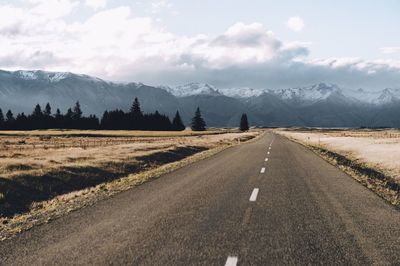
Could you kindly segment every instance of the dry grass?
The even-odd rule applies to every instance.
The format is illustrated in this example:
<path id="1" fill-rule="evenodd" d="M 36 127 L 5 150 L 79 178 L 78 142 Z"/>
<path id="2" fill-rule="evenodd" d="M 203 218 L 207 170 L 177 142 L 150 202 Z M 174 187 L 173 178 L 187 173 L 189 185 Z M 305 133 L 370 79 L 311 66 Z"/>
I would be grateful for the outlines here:
<path id="1" fill-rule="evenodd" d="M 184 158 L 203 151 L 235 143 L 240 139 L 244 140 L 254 137 L 259 132 L 239 133 L 228 133 L 222 131 L 202 133 L 198 135 L 169 136 L 164 132 L 146 132 L 146 136 L 138 137 L 143 133 L 137 132 L 95 132 L 103 137 L 91 136 L 82 136 L 82 132 L 71 131 L 74 135 L 65 136 L 54 134 L 54 130 L 45 135 L 46 131 L 41 131 L 39 136 L 28 131 L 29 136 L 17 135 L 0 135 L 0 194 L 0 217 L 10 217 L 16 214 L 29 211 L 35 203 L 53 198 L 57 196 L 118 179 L 131 174 L 149 170 Z M 161 137 L 154 137 L 158 134 L 166 134 Z M 87 131 L 85 135 L 90 135 L 92 131 Z M 119 137 L 109 137 L 114 134 Z M 132 136 L 127 137 L 128 133 Z"/>
<path id="2" fill-rule="evenodd" d="M 160 131 L 118 130 L 43 130 L 21 131 L 0 131 L 0 136 L 12 136 L 35 137 L 40 137 L 43 139 L 54 137 L 121 137 L 171 137 L 194 136 L 211 135 L 229 133 L 238 133 L 238 129 L 214 129 L 212 128 L 206 131 L 193 131 L 189 129 L 182 131 Z"/>
<path id="3" fill-rule="evenodd" d="M 396 130 L 322 130 L 316 131 L 279 131 L 283 134 L 290 137 L 307 144 L 316 146 L 320 146 L 329 150 L 346 156 L 358 162 L 367 164 L 382 171 L 391 176 L 400 182 L 400 132 Z"/>
<path id="4" fill-rule="evenodd" d="M 338 166 L 357 180 L 389 201 L 394 205 L 400 206 L 400 131 L 396 130 L 323 130 L 285 130 L 279 129 L 277 132 L 312 149 L 315 152 L 333 164 Z"/>
<path id="5" fill-rule="evenodd" d="M 62 216 L 74 210 L 91 205 L 102 199 L 144 183 L 183 166 L 210 156 L 241 141 L 246 141 L 260 135 L 261 131 L 255 131 L 246 133 L 230 133 L 202 136 L 191 136 L 167 139 L 154 138 L 150 141 L 146 138 L 141 139 L 133 138 L 131 143 L 120 144 L 119 139 L 109 139 L 106 146 L 93 145 L 89 148 L 83 148 L 75 145 L 74 138 L 60 139 L 58 141 L 67 143 L 73 147 L 64 149 L 55 147 L 46 149 L 40 145 L 36 149 L 27 148 L 16 151 L 9 149 L 5 155 L 0 158 L 0 163 L 7 162 L 8 165 L 16 165 L 18 160 L 32 169 L 19 170 L 16 172 L 10 171 L 5 167 L 0 170 L 1 175 L 7 176 L 7 178 L 0 178 L 0 211 L 10 203 L 10 190 L 7 191 L 7 181 L 14 182 L 16 193 L 28 198 L 26 193 L 39 190 L 48 192 L 43 200 L 39 198 L 25 202 L 27 208 L 6 216 L 0 217 L 0 241 L 11 237 L 38 224 L 42 224 Z M 41 141 L 38 137 L 24 138 L 28 146 Z M 21 141 L 12 137 L 0 137 L 0 141 L 6 141 L 13 143 Z M 53 184 L 53 179 L 47 179 L 50 175 L 63 182 Z M 55 194 L 49 193 L 49 183 L 55 186 L 50 186 Z M 38 162 L 42 168 L 37 169 Z M 96 141 L 89 137 L 88 141 Z M 22 178 L 28 174 L 29 178 Z M 31 179 L 35 182 L 27 182 Z M 113 178 L 103 178 L 108 176 Z M 82 182 L 84 180 L 92 182 Z"/>

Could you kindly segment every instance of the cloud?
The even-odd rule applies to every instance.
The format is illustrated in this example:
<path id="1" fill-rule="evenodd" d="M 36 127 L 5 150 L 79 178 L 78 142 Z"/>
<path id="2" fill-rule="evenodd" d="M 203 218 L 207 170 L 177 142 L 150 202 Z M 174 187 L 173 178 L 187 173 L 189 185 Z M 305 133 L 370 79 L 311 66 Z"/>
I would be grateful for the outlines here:
<path id="1" fill-rule="evenodd" d="M 303 29 L 305 25 L 304 21 L 301 17 L 295 16 L 289 18 L 286 23 L 286 27 L 291 30 L 297 32 L 301 32 Z"/>
<path id="2" fill-rule="evenodd" d="M 46 19 L 54 19 L 64 17 L 70 14 L 73 9 L 79 5 L 79 1 L 63 0 L 28 0 L 33 6 L 29 11 L 32 15 L 39 16 Z"/>
<path id="3" fill-rule="evenodd" d="M 400 46 L 398 47 L 384 47 L 380 48 L 380 51 L 385 54 L 391 54 L 400 53 Z"/>
<path id="4" fill-rule="evenodd" d="M 153 2 L 151 4 L 151 13 L 155 14 L 159 13 L 163 10 L 171 10 L 173 8 L 173 4 L 166 0 L 159 0 L 161 1 Z"/>
<path id="5" fill-rule="evenodd" d="M 86 6 L 87 6 L 95 10 L 101 9 L 106 7 L 107 3 L 107 0 L 85 0 L 85 2 Z"/>
<path id="6" fill-rule="evenodd" d="M 12 5 L 0 5 L 0 68 L 15 69 L 41 69 L 53 71 L 68 71 L 87 74 L 110 80 L 121 81 L 139 81 L 153 85 L 172 85 L 190 82 L 207 82 L 223 88 L 232 87 L 276 88 L 306 85 L 318 82 L 328 82 L 348 86 L 372 88 L 400 87 L 400 62 L 395 60 L 366 60 L 359 58 L 310 58 L 310 43 L 286 42 L 278 38 L 271 30 L 259 23 L 235 23 L 219 34 L 215 35 L 205 35 L 181 36 L 168 31 L 152 17 L 137 17 L 130 6 L 120 6 L 98 10 L 92 9 L 90 15 L 78 21 L 68 16 L 80 5 L 86 5 L 86 2 L 74 0 L 40 0 L 30 0 L 29 8 Z M 52 5 L 57 2 L 63 3 L 58 15 L 49 15 L 43 5 Z"/>

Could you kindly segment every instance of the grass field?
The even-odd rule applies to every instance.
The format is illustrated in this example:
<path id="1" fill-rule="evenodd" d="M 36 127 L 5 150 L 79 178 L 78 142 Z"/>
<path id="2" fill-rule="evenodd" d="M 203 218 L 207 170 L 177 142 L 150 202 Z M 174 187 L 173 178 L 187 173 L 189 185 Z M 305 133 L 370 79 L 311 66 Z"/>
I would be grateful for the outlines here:
<path id="1" fill-rule="evenodd" d="M 400 130 L 391 129 L 381 130 L 359 129 L 306 129 L 279 129 L 278 133 L 303 144 L 309 147 L 321 155 L 329 161 L 337 165 L 354 177 L 359 181 L 396 205 L 400 205 Z"/>
<path id="2" fill-rule="evenodd" d="M 180 132 L 119 131 L 63 131 L 50 130 L 46 131 L 34 131 L 20 132 L 16 131 L 0 132 L 0 216 L 7 217 L 26 212 L 39 202 L 48 200 L 55 197 L 121 178 L 131 174 L 147 171 L 169 163 L 181 160 L 194 154 L 221 146 L 225 146 L 252 138 L 260 133 L 258 132 L 241 133 L 230 130 L 216 130 L 201 132 L 184 131 Z"/>
<path id="3" fill-rule="evenodd" d="M 307 144 L 318 145 L 322 146 L 330 150 L 347 156 L 353 159 L 377 168 L 392 176 L 398 181 L 400 182 L 400 131 L 396 130 L 317 130 L 313 131 L 282 131 L 284 135 L 289 136 Z"/>
<path id="4" fill-rule="evenodd" d="M 205 131 L 193 131 L 189 129 L 182 131 L 159 131 L 117 130 L 50 130 L 43 130 L 21 131 L 0 131 L 0 136 L 23 136 L 27 137 L 34 136 L 42 136 L 47 137 L 51 136 L 68 137 L 175 137 L 190 136 L 209 135 L 229 133 L 238 133 L 238 129 L 226 129 L 212 128 Z"/>

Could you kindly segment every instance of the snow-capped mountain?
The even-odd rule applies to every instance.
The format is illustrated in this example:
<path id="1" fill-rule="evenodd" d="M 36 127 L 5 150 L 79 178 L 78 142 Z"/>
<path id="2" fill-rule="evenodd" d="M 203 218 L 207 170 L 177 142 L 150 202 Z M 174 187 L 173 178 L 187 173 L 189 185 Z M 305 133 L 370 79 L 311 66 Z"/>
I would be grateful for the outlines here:
<path id="1" fill-rule="evenodd" d="M 223 95 L 236 98 L 244 98 L 257 97 L 261 95 L 265 92 L 265 90 L 259 89 L 255 89 L 247 87 L 243 87 L 245 88 L 235 88 L 221 89 L 217 90 L 223 94 Z"/>
<path id="2" fill-rule="evenodd" d="M 39 71 L 41 70 L 35 71 L 23 71 L 22 70 L 14 72 L 15 75 L 25 80 L 39 80 L 39 79 L 43 80 L 47 80 L 50 82 L 57 82 L 64 79 L 69 77 L 72 74 L 68 72 L 53 72 Z"/>
<path id="3" fill-rule="evenodd" d="M 289 101 L 304 102 L 316 102 L 320 101 L 325 100 L 329 97 L 335 94 L 340 96 L 342 95 L 342 91 L 337 85 L 331 84 L 320 83 L 320 84 L 313 85 L 309 87 L 303 87 L 284 89 L 277 90 L 271 91 L 283 100 Z"/>
<path id="4" fill-rule="evenodd" d="M 105 81 L 94 77 L 65 72 L 27 71 L 17 71 L 13 72 L 0 70 L 0 108 L 5 112 L 10 108 L 15 114 L 20 112 L 31 113 L 35 104 L 45 105 L 48 101 L 54 110 L 59 107 L 63 113 L 76 102 L 80 101 L 83 110 L 87 115 L 92 113 L 101 116 L 104 110 L 120 109 L 128 110 L 134 98 L 138 97 L 145 113 L 157 110 L 172 117 L 178 109 L 185 122 L 188 123 L 198 105 L 201 109 L 208 126 L 236 126 L 242 113 L 247 113 L 252 125 L 287 126 L 316 126 L 339 127 L 376 126 L 387 126 L 400 127 L 400 89 L 389 88 L 375 91 L 366 91 L 362 89 L 356 89 L 342 88 L 338 85 L 322 83 L 310 86 L 275 90 L 271 89 L 241 88 L 217 88 L 209 84 L 195 83 L 173 87 L 154 87 L 139 83 L 119 83 Z"/>
<path id="5" fill-rule="evenodd" d="M 160 86 L 159 88 L 166 90 L 172 94 L 177 97 L 183 97 L 197 95 L 207 95 L 214 96 L 221 95 L 221 93 L 213 86 L 208 84 L 198 83 L 190 83 L 185 85 L 173 87 L 164 87 Z"/>

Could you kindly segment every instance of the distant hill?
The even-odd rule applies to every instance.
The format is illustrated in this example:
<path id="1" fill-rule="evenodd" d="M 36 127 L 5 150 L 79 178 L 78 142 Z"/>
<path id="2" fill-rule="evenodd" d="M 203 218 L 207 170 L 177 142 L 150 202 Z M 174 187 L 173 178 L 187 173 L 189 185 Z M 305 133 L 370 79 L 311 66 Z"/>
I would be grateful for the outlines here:
<path id="1" fill-rule="evenodd" d="M 209 126 L 237 126 L 242 113 L 247 112 L 251 125 L 266 126 L 309 126 L 342 127 L 378 126 L 400 127 L 400 89 L 387 88 L 383 90 L 371 92 L 361 89 L 353 90 L 341 88 L 337 85 L 321 83 L 312 86 L 274 90 L 266 90 L 247 88 L 218 89 L 208 84 L 193 83 L 175 87 L 157 87 L 149 86 L 139 83 L 117 83 L 105 81 L 94 77 L 65 72 L 25 71 L 0 71 L 0 107 L 4 112 L 9 109 L 18 112 L 30 113 L 34 105 L 38 103 L 43 105 L 50 101 L 54 111 L 59 107 L 63 113 L 78 100 L 86 114 L 91 113 L 101 115 L 103 111 L 118 108 L 127 110 L 135 96 L 139 98 L 145 112 L 152 112 L 156 110 L 172 116 L 178 109 L 187 124 L 198 105 L 201 109 L 205 119 Z"/>

